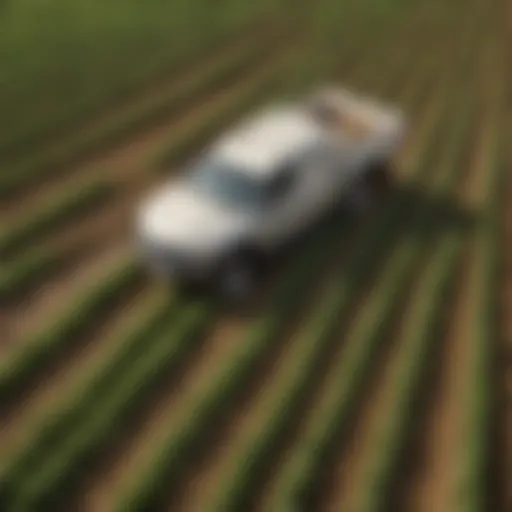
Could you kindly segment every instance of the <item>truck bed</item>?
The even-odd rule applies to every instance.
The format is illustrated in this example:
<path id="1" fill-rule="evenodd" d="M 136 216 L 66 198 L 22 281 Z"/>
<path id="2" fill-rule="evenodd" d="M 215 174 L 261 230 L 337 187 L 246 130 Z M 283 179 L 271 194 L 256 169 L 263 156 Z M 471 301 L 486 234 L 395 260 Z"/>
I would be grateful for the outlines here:
<path id="1" fill-rule="evenodd" d="M 316 121 L 341 138 L 360 141 L 381 135 L 394 127 L 397 120 L 397 113 L 367 98 L 362 97 L 342 88 L 325 88 L 312 95 L 307 104 L 310 113 Z"/>

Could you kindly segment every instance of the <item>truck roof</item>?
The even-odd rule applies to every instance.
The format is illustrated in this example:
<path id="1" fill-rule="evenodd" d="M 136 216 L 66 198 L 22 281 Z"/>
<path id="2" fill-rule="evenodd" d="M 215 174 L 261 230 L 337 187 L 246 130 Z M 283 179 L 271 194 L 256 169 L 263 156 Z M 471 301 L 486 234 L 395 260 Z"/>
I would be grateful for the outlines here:
<path id="1" fill-rule="evenodd" d="M 212 148 L 214 156 L 228 161 L 241 167 L 241 171 L 262 178 L 268 177 L 285 161 L 305 148 L 313 146 L 325 136 L 325 129 L 315 121 L 301 105 L 285 105 L 267 108 L 239 126 L 219 140 Z"/>

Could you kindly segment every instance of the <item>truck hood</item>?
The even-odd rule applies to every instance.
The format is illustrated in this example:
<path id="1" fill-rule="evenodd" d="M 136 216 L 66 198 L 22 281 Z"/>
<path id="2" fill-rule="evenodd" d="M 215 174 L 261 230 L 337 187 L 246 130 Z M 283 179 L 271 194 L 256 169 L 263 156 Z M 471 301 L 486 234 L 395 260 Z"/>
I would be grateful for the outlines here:
<path id="1" fill-rule="evenodd" d="M 138 227 L 140 234 L 153 242 L 185 250 L 200 251 L 209 251 L 214 250 L 227 243 L 231 242 L 244 233 L 249 223 L 248 216 L 224 207 L 180 184 L 173 184 L 159 191 L 144 202 L 139 212 Z"/>

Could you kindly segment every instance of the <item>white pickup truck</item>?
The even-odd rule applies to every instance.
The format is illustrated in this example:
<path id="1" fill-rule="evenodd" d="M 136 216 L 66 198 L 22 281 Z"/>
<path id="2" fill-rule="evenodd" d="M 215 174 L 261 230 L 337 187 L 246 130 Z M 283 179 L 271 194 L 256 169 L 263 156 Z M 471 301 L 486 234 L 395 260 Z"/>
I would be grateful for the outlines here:
<path id="1" fill-rule="evenodd" d="M 344 205 L 358 212 L 372 204 L 376 186 L 386 180 L 387 164 L 403 140 L 405 129 L 404 115 L 397 109 L 380 104 L 341 88 L 325 87 L 299 101 L 272 106 L 263 110 L 237 126 L 211 145 L 191 167 L 178 178 L 157 190 L 141 205 L 137 220 L 137 238 L 142 257 L 148 268 L 159 275 L 170 276 L 186 282 L 213 281 L 217 290 L 225 297 L 237 301 L 250 295 L 257 281 L 261 261 L 319 220 L 337 205 Z"/>

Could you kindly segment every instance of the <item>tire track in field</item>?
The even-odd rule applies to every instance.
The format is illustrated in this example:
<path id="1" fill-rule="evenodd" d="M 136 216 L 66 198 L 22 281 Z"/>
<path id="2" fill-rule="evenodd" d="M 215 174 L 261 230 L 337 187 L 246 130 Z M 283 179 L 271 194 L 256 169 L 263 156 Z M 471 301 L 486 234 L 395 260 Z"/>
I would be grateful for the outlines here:
<path id="1" fill-rule="evenodd" d="M 386 388 L 383 383 L 388 381 L 395 353 L 399 350 L 400 344 L 396 338 L 400 338 L 400 324 L 396 325 L 384 342 L 387 346 L 383 355 L 379 360 L 378 368 L 368 383 L 370 388 L 365 399 L 365 407 L 350 429 L 349 437 L 343 444 L 346 450 L 332 467 L 332 471 L 324 485 L 325 494 L 320 498 L 322 494 L 322 488 L 317 489 L 317 495 L 324 510 L 358 510 L 357 501 L 358 495 L 355 489 L 361 489 L 360 480 L 363 476 L 366 463 L 372 456 L 369 440 L 374 437 L 376 426 L 387 415 L 386 410 L 387 405 Z M 415 261 L 414 268 L 420 270 L 423 266 L 426 255 L 417 254 L 419 258 Z M 419 276 L 414 276 L 407 289 L 407 293 L 411 295 Z M 407 313 L 400 313 L 400 318 Z M 428 203 L 423 208 L 429 208 Z M 434 177 L 434 182 L 439 178 Z M 446 158 L 445 154 L 441 159 Z"/>
<path id="2" fill-rule="evenodd" d="M 467 241 L 465 261 L 461 269 L 458 291 L 455 295 L 453 313 L 450 317 L 448 327 L 443 345 L 437 358 L 438 364 L 434 371 L 427 409 L 424 413 L 424 421 L 416 450 L 418 459 L 411 469 L 402 506 L 406 510 L 452 512 L 457 508 L 452 500 L 456 476 L 468 447 L 460 445 L 460 440 L 464 438 L 463 433 L 465 391 L 468 387 L 469 366 L 471 355 L 468 342 L 471 337 L 470 329 L 474 315 L 475 292 L 474 285 L 475 272 L 480 264 L 473 239 Z M 484 88 L 484 110 L 478 138 L 475 142 L 474 153 L 471 160 L 469 180 L 461 187 L 456 196 L 459 202 L 472 211 L 479 211 L 487 192 L 486 183 L 487 165 L 493 141 L 497 108 L 496 100 L 489 99 L 489 91 Z M 484 76 L 488 77 L 493 76 L 488 69 Z"/>

